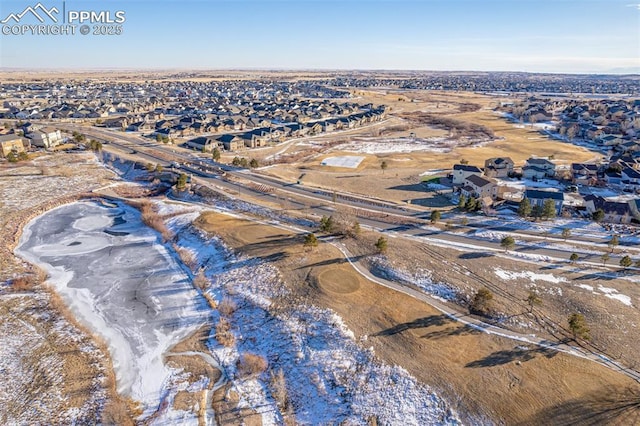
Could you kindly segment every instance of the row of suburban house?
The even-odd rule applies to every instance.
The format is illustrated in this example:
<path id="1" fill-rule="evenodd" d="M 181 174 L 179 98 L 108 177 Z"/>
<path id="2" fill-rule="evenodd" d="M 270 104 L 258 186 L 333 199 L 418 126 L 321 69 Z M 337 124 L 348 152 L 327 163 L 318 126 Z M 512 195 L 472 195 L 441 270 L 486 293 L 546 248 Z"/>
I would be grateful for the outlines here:
<path id="1" fill-rule="evenodd" d="M 514 175 L 514 162 L 508 157 L 486 159 L 484 168 L 465 164 L 455 164 L 451 176 L 454 189 L 464 196 L 478 198 L 485 210 L 502 201 L 518 202 L 525 198 L 529 200 L 532 206 L 537 205 L 541 207 L 547 199 L 553 200 L 557 214 L 561 214 L 566 202 L 590 214 L 599 209 L 603 210 L 607 221 L 617 223 L 628 223 L 633 219 L 640 221 L 638 210 L 639 198 L 628 201 L 611 201 L 595 195 L 582 196 L 576 193 L 565 193 L 552 189 L 543 189 L 525 188 L 524 192 L 514 190 L 513 186 L 501 180 Z M 629 157 L 616 157 L 607 164 L 599 165 L 587 163 L 572 163 L 569 182 L 578 185 L 593 186 L 602 182 L 614 189 L 626 190 L 640 192 L 640 163 Z M 557 178 L 555 163 L 548 159 L 530 158 L 522 168 L 523 178 Z M 617 180 L 612 182 L 610 176 L 620 176 Z"/>
<path id="2" fill-rule="evenodd" d="M 558 133 L 570 140 L 584 140 L 616 152 L 623 153 L 640 152 L 640 100 L 593 100 L 543 99 L 532 97 L 517 103 L 504 103 L 499 109 L 522 121 L 531 123 L 540 122 L 553 122 Z"/>
<path id="3" fill-rule="evenodd" d="M 0 134 L 0 158 L 5 158 L 12 152 L 16 154 L 27 151 L 34 147 L 49 149 L 53 148 L 63 143 L 65 139 L 59 130 L 45 127 L 26 134 L 24 137 L 14 132 L 12 133 Z"/>
<path id="4" fill-rule="evenodd" d="M 131 82 L 55 81 L 36 83 L 7 83 L 0 85 L 0 99 L 5 99 L 0 110 L 0 118 L 27 119 L 89 119 L 106 118 L 115 114 L 124 115 L 139 114 L 161 109 L 165 114 L 182 115 L 197 111 L 225 113 L 233 108 L 263 110 L 293 110 L 296 106 L 310 114 L 323 111 L 335 115 L 339 109 L 333 99 L 350 97 L 349 92 L 320 85 L 316 82 L 299 80 L 294 81 L 264 79 L 255 80 L 187 81 L 171 81 Z"/>
<path id="5" fill-rule="evenodd" d="M 291 138 L 309 136 L 341 130 L 353 129 L 371 123 L 379 122 L 385 117 L 383 108 L 348 116 L 313 122 L 301 123 L 293 123 L 267 127 L 262 127 L 243 132 L 231 133 L 225 133 L 218 135 L 200 136 L 186 142 L 186 146 L 204 152 L 211 152 L 215 147 L 229 151 L 235 151 L 247 148 L 263 147 L 272 142 L 276 143 Z M 160 131 L 156 131 L 155 134 L 166 135 Z"/>

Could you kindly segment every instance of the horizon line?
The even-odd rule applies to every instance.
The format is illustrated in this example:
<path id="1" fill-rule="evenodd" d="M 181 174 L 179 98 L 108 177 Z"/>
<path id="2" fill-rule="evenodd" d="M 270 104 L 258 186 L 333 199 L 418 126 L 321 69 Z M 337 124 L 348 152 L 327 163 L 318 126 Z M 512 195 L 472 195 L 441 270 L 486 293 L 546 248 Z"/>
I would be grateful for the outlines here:
<path id="1" fill-rule="evenodd" d="M 623 76 L 640 76 L 640 68 L 631 72 L 617 72 L 613 70 L 594 72 L 545 71 L 499 70 L 452 69 L 448 70 L 424 69 L 378 68 L 321 68 L 255 67 L 234 67 L 224 68 L 202 67 L 80 67 L 12 67 L 0 66 L 0 72 L 15 72 L 19 71 L 40 72 L 110 72 L 117 71 L 174 72 L 178 71 L 183 72 L 257 72 L 261 71 L 276 72 L 381 72 L 401 73 L 403 72 L 412 73 L 480 73 L 505 74 L 509 73 L 520 74 L 559 75 L 582 75 L 587 76 L 600 75 Z"/>

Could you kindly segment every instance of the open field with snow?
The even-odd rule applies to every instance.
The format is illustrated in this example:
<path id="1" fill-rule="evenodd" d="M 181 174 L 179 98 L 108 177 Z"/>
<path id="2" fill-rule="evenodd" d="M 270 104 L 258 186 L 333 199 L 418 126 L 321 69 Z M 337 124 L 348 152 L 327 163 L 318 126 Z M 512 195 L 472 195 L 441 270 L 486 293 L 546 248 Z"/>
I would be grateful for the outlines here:
<path id="1" fill-rule="evenodd" d="M 461 159 L 466 159 L 472 165 L 483 166 L 486 159 L 499 156 L 510 156 L 519 166 L 532 155 L 543 157 L 552 155 L 559 164 L 598 159 L 600 155 L 587 149 L 541 136 L 537 127 L 517 128 L 492 110 L 501 99 L 485 95 L 466 93 L 415 91 L 377 91 L 357 90 L 358 96 L 363 101 L 390 106 L 385 123 L 346 135 L 327 136 L 291 145 L 281 153 L 295 159 L 263 172 L 295 182 L 303 174 L 302 183 L 331 190 L 338 189 L 399 202 L 419 198 L 411 185 L 420 181 L 419 175 L 432 169 L 449 169 Z M 473 128 L 484 128 L 495 135 L 491 138 L 466 137 L 456 127 L 453 131 L 423 124 L 411 117 L 419 117 L 424 114 Z M 367 157 L 359 166 L 356 174 L 347 170 L 337 170 L 320 166 L 327 156 L 339 156 L 361 154 Z M 382 160 L 388 163 L 388 170 L 383 174 L 379 173 Z"/>
<path id="2" fill-rule="evenodd" d="M 340 261 L 342 256 L 326 243 L 311 251 L 301 249 L 301 238 L 281 229 L 213 214 L 197 221 L 198 226 L 213 232 L 246 257 L 252 258 L 261 265 L 260 259 L 274 259 L 267 265 L 275 265 L 285 287 L 275 281 L 268 288 L 276 294 L 289 292 L 295 299 L 334 310 L 361 344 L 371 346 L 380 360 L 399 364 L 418 380 L 429 385 L 449 403 L 456 401 L 453 407 L 463 421 L 489 423 L 489 418 L 514 423 L 522 422 L 553 423 L 545 404 L 557 404 L 598 394 L 610 386 L 633 387 L 632 382 L 590 362 L 556 353 L 538 354 L 535 349 L 473 331 L 450 321 L 431 308 L 408 297 L 380 287 L 360 277 Z M 443 300 L 457 301 L 468 299 L 476 287 L 475 276 L 480 276 L 524 295 L 534 283 L 539 289 L 545 304 L 556 308 L 556 302 L 582 296 L 568 294 L 572 282 L 564 273 L 534 269 L 523 269 L 520 263 L 498 258 L 465 258 L 463 253 L 445 249 L 436 249 L 446 260 L 422 252 L 419 246 L 407 246 L 393 238 L 389 255 L 370 259 L 378 265 L 373 270 L 436 296 Z M 536 335 L 545 335 L 538 322 L 520 311 L 504 324 L 520 328 Z M 369 258 L 376 236 L 366 233 L 357 241 L 346 241 L 351 251 Z M 269 302 L 260 296 L 252 303 L 267 306 L 279 312 L 284 299 L 271 296 Z M 296 322 L 316 334 L 316 322 L 299 318 Z M 498 296 L 500 309 L 522 309 Z M 493 269 L 486 269 L 489 264 L 499 267 L 504 278 L 497 277 Z M 263 293 L 250 286 L 245 297 Z M 308 360 L 307 349 L 293 359 Z M 569 409 L 565 415 L 578 417 L 581 411 Z M 266 324 L 266 317 L 254 314 L 260 324 Z M 618 301 L 610 300 L 618 309 L 627 309 Z M 260 353 L 269 353 L 262 341 Z M 624 333 L 635 332 L 626 324 Z M 564 286 L 564 292 L 557 291 L 558 286 Z M 625 311 L 628 320 L 632 311 Z M 514 407 L 514 398 L 521 402 Z M 601 303 L 608 299 L 599 297 Z"/>
<path id="3" fill-rule="evenodd" d="M 218 265 L 206 265 L 211 281 L 211 293 L 215 298 L 232 297 L 239 308 L 229 317 L 243 338 L 234 349 L 218 348 L 213 350 L 215 356 L 222 360 L 221 364 L 232 377 L 240 352 L 258 353 L 268 360 L 270 369 L 284 372 L 292 412 L 283 416 L 307 424 L 320 424 L 342 421 L 358 424 L 374 418 L 385 424 L 431 424 L 458 424 L 457 416 L 449 411 L 447 402 L 425 384 L 418 381 L 402 368 L 380 362 L 368 346 L 354 338 L 353 333 L 336 313 L 299 298 L 284 280 L 279 269 L 251 253 L 240 249 L 240 254 L 230 257 L 230 263 L 220 270 Z M 236 219 L 217 214 L 207 214 L 196 222 L 200 228 L 222 235 L 224 240 L 235 247 L 237 243 L 251 244 L 255 236 L 262 235 L 265 245 L 271 239 L 272 231 L 247 223 L 248 228 L 241 226 L 228 228 Z M 240 400 L 253 406 L 259 406 L 263 422 L 282 421 L 283 412 L 273 405 L 263 390 L 268 388 L 263 376 L 256 377 L 257 383 L 234 381 L 229 389 L 238 393 Z M 282 240 L 291 236 L 288 232 L 274 229 Z M 296 250 L 296 245 L 289 245 L 289 249 Z M 226 234 L 226 230 L 233 232 L 233 236 Z"/>

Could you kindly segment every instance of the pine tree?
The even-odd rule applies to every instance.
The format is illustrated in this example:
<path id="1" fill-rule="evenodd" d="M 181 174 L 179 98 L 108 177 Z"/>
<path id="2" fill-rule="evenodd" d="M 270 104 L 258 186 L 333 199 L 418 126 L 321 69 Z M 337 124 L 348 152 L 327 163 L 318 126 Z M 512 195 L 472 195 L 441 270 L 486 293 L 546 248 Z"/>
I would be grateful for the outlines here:
<path id="1" fill-rule="evenodd" d="M 531 215 L 532 210 L 530 202 L 528 198 L 523 198 L 523 199 L 520 203 L 517 211 L 518 215 L 525 218 Z"/>
<path id="2" fill-rule="evenodd" d="M 604 219 L 605 215 L 604 211 L 602 209 L 598 209 L 592 213 L 592 219 L 596 222 L 600 222 Z"/>
<path id="3" fill-rule="evenodd" d="M 178 178 L 177 181 L 176 186 L 179 191 L 181 191 L 185 189 L 186 187 L 187 179 L 187 175 L 183 173 L 181 173 Z"/>
<path id="4" fill-rule="evenodd" d="M 465 209 L 465 205 L 467 201 L 465 196 L 462 193 L 459 198 L 458 207 L 460 210 L 464 210 Z"/>
<path id="5" fill-rule="evenodd" d="M 621 257 L 619 264 L 625 269 L 629 268 L 633 263 L 632 259 L 627 255 L 625 255 L 622 259 Z"/>
<path id="6" fill-rule="evenodd" d="M 318 246 L 318 241 L 316 236 L 312 233 L 310 234 L 305 235 L 304 240 L 304 247 L 308 247 L 312 249 Z"/>
<path id="7" fill-rule="evenodd" d="M 471 313 L 481 315 L 488 315 L 491 310 L 491 302 L 493 298 L 493 293 L 486 288 L 482 288 L 477 291 L 469 305 L 469 309 Z"/>
<path id="8" fill-rule="evenodd" d="M 510 236 L 507 236 L 502 239 L 500 245 L 506 250 L 504 251 L 509 251 L 515 247 L 515 242 L 514 238 Z"/>
<path id="9" fill-rule="evenodd" d="M 568 321 L 569 327 L 573 335 L 574 339 L 581 338 L 585 340 L 589 340 L 590 338 L 589 334 L 590 330 L 587 326 L 585 318 L 582 314 L 577 313 L 573 313 L 568 317 Z"/>
<path id="10" fill-rule="evenodd" d="M 477 203 L 475 198 L 471 197 L 466 201 L 465 206 L 465 210 L 472 212 L 476 210 L 477 206 Z"/>
<path id="11" fill-rule="evenodd" d="M 579 258 L 579 257 L 577 253 L 572 253 L 570 256 L 569 261 L 570 259 L 571 264 L 575 264 Z"/>
<path id="12" fill-rule="evenodd" d="M 377 241 L 375 245 L 376 248 L 379 254 L 380 253 L 381 254 L 386 252 L 388 247 L 388 245 L 387 240 L 383 237 L 381 236 Z"/>
<path id="13" fill-rule="evenodd" d="M 334 216 L 323 216 L 320 221 L 320 231 L 325 232 L 332 232 L 334 228 L 335 224 L 333 217 Z"/>
<path id="14" fill-rule="evenodd" d="M 218 147 L 217 147 L 213 149 L 212 153 L 212 157 L 213 161 L 219 161 L 221 157 L 221 155 L 220 151 Z"/>
<path id="15" fill-rule="evenodd" d="M 534 289 L 531 289 L 526 300 L 529 306 L 529 312 L 532 312 L 534 306 L 538 306 L 542 305 L 542 300 L 539 295 L 538 291 Z"/>
<path id="16" fill-rule="evenodd" d="M 543 218 L 549 219 L 554 218 L 556 215 L 556 209 L 555 202 L 551 199 L 546 199 L 544 201 L 541 214 Z"/>

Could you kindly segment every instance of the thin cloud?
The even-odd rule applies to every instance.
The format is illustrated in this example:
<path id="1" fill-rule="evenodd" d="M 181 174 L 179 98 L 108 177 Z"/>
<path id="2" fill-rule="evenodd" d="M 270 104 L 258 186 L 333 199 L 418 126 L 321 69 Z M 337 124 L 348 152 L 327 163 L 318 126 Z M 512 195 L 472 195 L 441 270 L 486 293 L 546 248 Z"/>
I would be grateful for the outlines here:
<path id="1" fill-rule="evenodd" d="M 634 8 L 638 10 L 640 10 L 640 3 L 638 4 L 627 4 L 626 7 L 630 7 Z"/>

